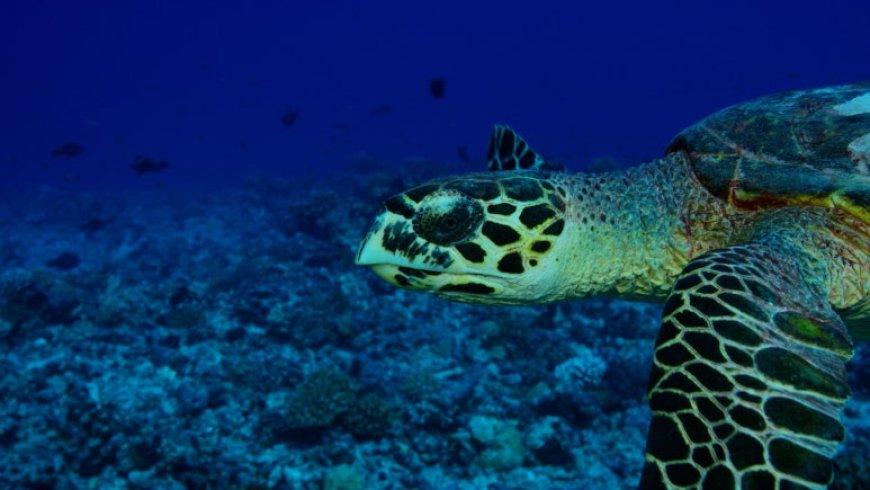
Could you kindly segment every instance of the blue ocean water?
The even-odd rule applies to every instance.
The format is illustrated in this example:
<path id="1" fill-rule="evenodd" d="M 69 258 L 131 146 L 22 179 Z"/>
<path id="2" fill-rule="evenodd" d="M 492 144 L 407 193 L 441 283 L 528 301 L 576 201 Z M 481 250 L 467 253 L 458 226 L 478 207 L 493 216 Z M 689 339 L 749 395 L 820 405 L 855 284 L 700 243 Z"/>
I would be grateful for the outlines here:
<path id="1" fill-rule="evenodd" d="M 675 133 L 717 109 L 767 93 L 868 80 L 870 2 L 549 2 L 298 2 L 80 2 L 6 0 L 0 6 L 0 418 L 0 488 L 558 489 L 633 488 L 640 476 L 649 413 L 644 396 L 661 306 L 600 299 L 553 305 L 494 309 L 449 303 L 390 287 L 353 263 L 354 250 L 385 196 L 436 175 L 482 170 L 492 123 L 508 123 L 546 156 L 573 171 L 630 166 L 660 156 Z M 861 344 L 849 369 L 854 395 L 844 414 L 849 435 L 837 461 L 837 488 L 870 488 L 870 352 Z"/>

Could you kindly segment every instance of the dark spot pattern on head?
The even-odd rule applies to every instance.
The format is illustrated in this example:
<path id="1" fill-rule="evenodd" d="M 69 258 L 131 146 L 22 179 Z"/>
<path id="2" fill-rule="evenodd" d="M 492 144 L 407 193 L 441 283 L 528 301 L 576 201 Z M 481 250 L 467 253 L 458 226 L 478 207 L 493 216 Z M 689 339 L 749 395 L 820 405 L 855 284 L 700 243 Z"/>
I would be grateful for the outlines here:
<path id="1" fill-rule="evenodd" d="M 551 247 L 551 243 L 547 241 L 537 241 L 532 244 L 531 249 L 535 252 L 542 253 L 547 251 Z"/>
<path id="2" fill-rule="evenodd" d="M 486 253 L 479 245 L 473 242 L 463 242 L 457 244 L 454 246 L 465 259 L 475 263 L 481 263 L 485 260 Z"/>
<path id="3" fill-rule="evenodd" d="M 498 270 L 502 272 L 519 274 L 523 272 L 524 270 L 522 262 L 522 258 L 518 252 L 512 252 L 501 258 L 498 264 Z"/>
<path id="4" fill-rule="evenodd" d="M 445 268 L 450 266 L 453 261 L 448 253 L 437 248 L 433 250 L 430 256 L 433 262 L 437 265 Z"/>
<path id="5" fill-rule="evenodd" d="M 448 284 L 439 288 L 439 291 L 444 292 L 455 292 L 475 294 L 491 294 L 495 292 L 495 289 L 486 285 L 478 283 L 463 283 L 459 284 Z"/>
<path id="6" fill-rule="evenodd" d="M 500 194 L 498 186 L 494 182 L 477 180 L 461 179 L 450 182 L 444 186 L 444 190 L 455 190 L 469 197 L 488 201 L 497 198 Z"/>
<path id="7" fill-rule="evenodd" d="M 557 236 L 561 234 L 564 228 L 564 220 L 559 218 L 558 220 L 549 225 L 546 229 L 543 230 L 543 234 L 548 235 Z"/>
<path id="8" fill-rule="evenodd" d="M 414 211 L 412 207 L 408 204 L 402 196 L 395 196 L 385 201 L 384 205 L 387 210 L 395 214 L 397 214 L 409 219 L 413 217 Z"/>
<path id="9" fill-rule="evenodd" d="M 426 276 L 423 271 L 411 268 L 405 267 L 399 267 L 399 271 L 408 276 L 419 278 L 424 278 Z"/>
<path id="10" fill-rule="evenodd" d="M 501 183 L 507 197 L 514 200 L 524 202 L 534 201 L 543 197 L 543 191 L 535 180 L 527 178 L 511 178 L 504 179 Z"/>
<path id="11" fill-rule="evenodd" d="M 419 203 L 426 197 L 434 192 L 439 189 L 439 186 L 435 184 L 426 184 L 411 189 L 405 192 L 405 195 L 415 202 Z"/>
<path id="12" fill-rule="evenodd" d="M 520 235 L 512 228 L 506 225 L 501 224 L 488 221 L 485 221 L 481 230 L 484 235 L 497 245 L 501 246 L 513 243 L 520 239 Z"/>
<path id="13" fill-rule="evenodd" d="M 538 204 L 525 208 L 520 214 L 519 219 L 521 223 L 529 229 L 533 229 L 555 216 L 555 212 L 546 204 Z"/>
<path id="14" fill-rule="evenodd" d="M 508 203 L 502 203 L 498 204 L 492 204 L 487 207 L 487 211 L 492 214 L 505 215 L 509 215 L 513 214 L 516 210 L 516 206 L 512 204 Z"/>
<path id="15" fill-rule="evenodd" d="M 387 226 L 384 231 L 382 241 L 382 247 L 386 250 L 392 252 L 400 252 L 407 256 L 409 259 L 413 259 L 421 250 L 416 250 L 411 254 L 411 248 L 417 238 L 416 234 L 412 232 L 407 222 L 396 222 Z"/>
<path id="16" fill-rule="evenodd" d="M 401 274 L 394 275 L 395 282 L 404 287 L 408 287 L 410 286 L 410 282 L 407 277 Z"/>
<path id="17" fill-rule="evenodd" d="M 483 212 L 481 206 L 477 201 L 467 198 L 462 198 L 446 212 L 425 207 L 415 213 L 413 223 L 414 231 L 424 239 L 439 245 L 448 245 L 464 239 L 478 227 L 483 218 Z"/>

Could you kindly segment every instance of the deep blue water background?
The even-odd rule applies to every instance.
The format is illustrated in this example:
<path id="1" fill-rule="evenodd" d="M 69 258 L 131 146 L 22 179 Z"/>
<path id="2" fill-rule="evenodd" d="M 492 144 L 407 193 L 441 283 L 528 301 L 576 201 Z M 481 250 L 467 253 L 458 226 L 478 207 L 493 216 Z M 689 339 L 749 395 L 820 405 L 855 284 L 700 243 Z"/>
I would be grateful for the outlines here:
<path id="1" fill-rule="evenodd" d="M 251 174 L 290 177 L 339 171 L 361 150 L 390 163 L 422 158 L 453 172 L 480 168 L 491 123 L 510 123 L 541 152 L 581 170 L 592 157 L 612 156 L 627 164 L 659 155 L 675 132 L 717 108 L 774 91 L 870 79 L 867 28 L 870 5 L 866 0 L 776 2 L 738 1 L 594 2 L 355 2 L 351 1 L 145 2 L 5 0 L 0 8 L 0 186 L 16 189 L 46 184 L 73 189 L 121 189 L 162 185 L 181 189 L 228 187 Z M 129 167 L 138 155 L 171 162 L 171 167 L 160 174 L 137 177 Z M 86 151 L 70 160 L 51 158 L 50 150 L 66 142 L 80 143 Z M 446 79 L 445 98 L 436 101 L 427 91 L 430 78 Z M 289 129 L 280 123 L 287 110 L 298 110 L 298 121 Z M 467 146 L 472 163 L 458 162 L 457 146 Z"/>
<path id="2" fill-rule="evenodd" d="M 662 306 L 601 298 L 550 305 L 498 308 L 453 303 L 390 286 L 353 262 L 354 252 L 384 198 L 432 175 L 481 170 L 492 123 L 509 123 L 546 157 L 579 172 L 603 158 L 625 167 L 658 156 L 679 130 L 719 108 L 767 93 L 870 79 L 870 0 L 820 2 L 696 1 L 638 2 L 356 2 L 335 0 L 235 2 L 1 0 L 0 19 L 0 488 L 44 489 L 551 490 L 636 488 L 643 464 L 643 450 L 650 414 L 645 395 Z M 870 489 L 870 348 L 863 342 L 847 368 L 854 395 L 842 413 L 848 435 L 835 459 L 835 489 Z M 171 163 L 161 172 L 137 175 L 130 166 L 140 157 Z M 82 154 L 55 158 L 53 151 L 69 142 L 82 146 Z M 432 97 L 430 80 L 445 79 L 444 98 Z M 281 122 L 288 110 L 298 114 L 290 127 Z"/>

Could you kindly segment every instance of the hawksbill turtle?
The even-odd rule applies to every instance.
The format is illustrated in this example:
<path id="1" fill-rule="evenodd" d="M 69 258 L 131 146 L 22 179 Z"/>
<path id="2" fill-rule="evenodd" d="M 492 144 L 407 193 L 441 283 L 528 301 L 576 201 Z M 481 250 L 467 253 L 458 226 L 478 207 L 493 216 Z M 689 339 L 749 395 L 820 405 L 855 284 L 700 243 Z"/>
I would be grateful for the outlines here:
<path id="1" fill-rule="evenodd" d="M 542 157 L 509 127 L 496 125 L 489 147 L 489 171 L 430 181 L 387 200 L 359 248 L 355 260 L 394 285 L 464 302 L 495 304 L 531 304 L 603 295 L 664 303 L 648 394 L 652 412 L 640 488 L 826 488 L 833 478 L 832 458 L 845 435 L 840 413 L 851 393 L 844 366 L 853 353 L 853 342 L 870 338 L 870 82 L 777 94 L 726 108 L 687 128 L 672 141 L 662 158 L 623 171 L 590 175 L 565 173 Z"/>

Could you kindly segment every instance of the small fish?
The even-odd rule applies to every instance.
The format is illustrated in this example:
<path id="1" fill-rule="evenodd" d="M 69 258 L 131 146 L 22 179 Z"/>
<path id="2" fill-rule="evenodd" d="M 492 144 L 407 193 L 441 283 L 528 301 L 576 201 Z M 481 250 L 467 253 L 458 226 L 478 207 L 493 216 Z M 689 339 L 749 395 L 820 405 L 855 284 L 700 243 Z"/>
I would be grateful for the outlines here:
<path id="1" fill-rule="evenodd" d="M 142 156 L 136 158 L 135 162 L 131 166 L 132 169 L 139 177 L 147 173 L 156 173 L 164 170 L 170 166 L 170 162 L 163 160 L 158 162 L 151 158 L 147 157 L 140 157 Z"/>
<path id="2" fill-rule="evenodd" d="M 53 268 L 64 271 L 70 270 L 76 267 L 80 264 L 79 256 L 70 252 L 65 252 L 46 262 L 46 265 Z"/>
<path id="3" fill-rule="evenodd" d="M 443 78 L 436 78 L 429 81 L 429 90 L 432 97 L 436 99 L 441 99 L 444 97 L 446 85 L 446 80 Z"/>
<path id="4" fill-rule="evenodd" d="M 470 159 L 468 155 L 468 147 L 463 145 L 461 145 L 456 148 L 458 158 L 463 162 L 468 163 L 470 163 Z"/>
<path id="5" fill-rule="evenodd" d="M 293 126 L 297 120 L 299 115 L 298 111 L 294 110 L 288 110 L 281 119 L 282 124 L 286 127 L 289 128 Z"/>
<path id="6" fill-rule="evenodd" d="M 84 151 L 83 146 L 77 143 L 66 143 L 59 146 L 52 150 L 51 155 L 54 158 L 60 158 L 69 159 L 80 156 Z"/>

